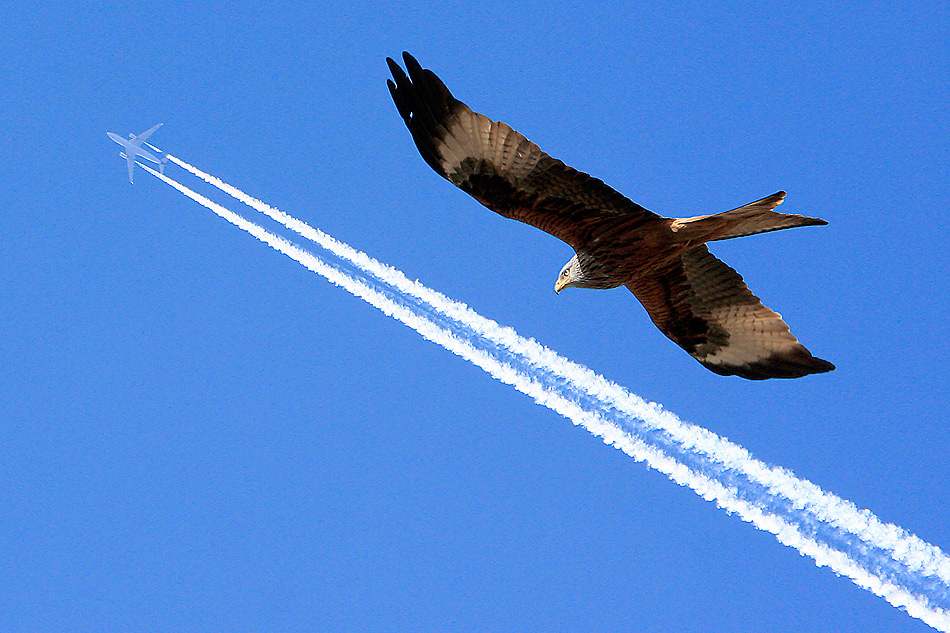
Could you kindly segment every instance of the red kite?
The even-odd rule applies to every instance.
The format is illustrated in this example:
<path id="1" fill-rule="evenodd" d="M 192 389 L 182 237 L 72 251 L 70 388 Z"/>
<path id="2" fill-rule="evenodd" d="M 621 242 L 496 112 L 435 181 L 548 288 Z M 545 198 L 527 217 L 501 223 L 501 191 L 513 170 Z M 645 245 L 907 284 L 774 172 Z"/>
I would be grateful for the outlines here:
<path id="1" fill-rule="evenodd" d="M 659 329 L 712 372 L 751 379 L 792 378 L 834 370 L 833 364 L 813 356 L 792 334 L 779 315 L 760 303 L 736 272 L 710 253 L 704 243 L 794 227 L 827 224 L 824 220 L 772 211 L 786 198 L 783 191 L 734 210 L 712 215 L 680 219 L 663 218 L 636 204 L 601 181 L 554 159 L 505 123 L 493 121 L 456 100 L 435 73 L 421 67 L 411 55 L 403 53 L 408 75 L 391 59 L 386 59 L 396 82 L 387 81 L 395 103 L 425 161 L 442 176 L 500 215 L 538 227 L 569 244 L 577 254 L 562 268 L 555 285 L 556 292 L 568 287 L 607 289 L 625 286 L 639 299 Z"/>

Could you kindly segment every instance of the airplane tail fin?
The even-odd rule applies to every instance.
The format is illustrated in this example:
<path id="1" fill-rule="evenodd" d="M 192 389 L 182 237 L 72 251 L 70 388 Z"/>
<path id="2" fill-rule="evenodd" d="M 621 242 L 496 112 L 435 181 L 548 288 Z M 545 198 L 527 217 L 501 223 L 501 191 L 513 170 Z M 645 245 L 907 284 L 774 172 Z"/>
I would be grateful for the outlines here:
<path id="1" fill-rule="evenodd" d="M 796 227 L 829 224 L 825 220 L 794 214 L 783 214 L 772 210 L 784 201 L 786 194 L 783 190 L 775 194 L 733 210 L 718 214 L 672 220 L 671 229 L 684 239 L 697 244 L 718 240 L 723 240 Z"/>

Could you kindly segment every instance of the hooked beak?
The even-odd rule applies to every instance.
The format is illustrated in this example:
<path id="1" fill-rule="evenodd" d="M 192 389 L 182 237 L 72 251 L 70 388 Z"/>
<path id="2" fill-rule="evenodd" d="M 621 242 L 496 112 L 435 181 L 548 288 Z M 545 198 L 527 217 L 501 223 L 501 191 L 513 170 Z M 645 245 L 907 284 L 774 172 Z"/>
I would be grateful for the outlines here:
<path id="1" fill-rule="evenodd" d="M 558 294 L 563 289 L 568 286 L 568 281 L 559 279 L 555 284 L 554 289 L 555 289 L 555 293 Z"/>

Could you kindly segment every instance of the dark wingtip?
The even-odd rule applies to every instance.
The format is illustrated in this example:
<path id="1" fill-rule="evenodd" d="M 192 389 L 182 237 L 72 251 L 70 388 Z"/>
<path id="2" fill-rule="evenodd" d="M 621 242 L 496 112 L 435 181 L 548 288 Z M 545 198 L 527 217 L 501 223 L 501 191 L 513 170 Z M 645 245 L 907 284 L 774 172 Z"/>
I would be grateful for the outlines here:
<path id="1" fill-rule="evenodd" d="M 394 102 L 397 106 L 397 110 L 399 110 L 400 98 L 398 93 L 398 89 L 395 83 L 391 80 L 387 78 L 387 85 Z M 399 114 L 402 114 L 401 110 Z"/>
<path id="2" fill-rule="evenodd" d="M 719 375 L 734 375 L 751 380 L 763 380 L 775 378 L 784 379 L 792 379 L 814 374 L 830 372 L 837 369 L 832 363 L 810 355 L 806 356 L 794 355 L 786 357 L 778 355 L 769 357 L 757 362 L 738 366 L 730 366 L 699 361 L 703 366 Z"/>
<path id="3" fill-rule="evenodd" d="M 423 69 L 417 60 L 407 52 L 403 52 L 403 57 L 409 76 L 415 79 L 423 73 Z"/>
<path id="4" fill-rule="evenodd" d="M 387 57 L 386 60 L 389 68 L 393 76 L 397 83 L 401 82 L 406 80 L 406 74 L 396 61 L 391 58 Z"/>

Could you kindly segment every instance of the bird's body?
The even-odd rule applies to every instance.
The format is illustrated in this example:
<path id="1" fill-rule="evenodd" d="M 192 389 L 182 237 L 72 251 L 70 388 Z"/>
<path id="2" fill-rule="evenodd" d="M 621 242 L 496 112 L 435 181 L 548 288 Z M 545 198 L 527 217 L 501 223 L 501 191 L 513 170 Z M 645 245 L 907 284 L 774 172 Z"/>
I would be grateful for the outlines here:
<path id="1" fill-rule="evenodd" d="M 785 197 L 784 191 L 725 213 L 681 219 L 664 218 L 641 207 L 600 181 L 553 158 L 504 123 L 493 121 L 461 104 L 432 72 L 422 68 L 409 54 L 403 54 L 409 76 L 392 60 L 388 60 L 396 83 L 388 82 L 393 98 L 423 158 L 435 171 L 500 215 L 536 226 L 573 246 L 575 255 L 562 270 L 555 285 L 556 292 L 567 287 L 606 289 L 627 286 L 642 303 L 659 329 L 713 372 L 755 379 L 778 377 L 790 378 L 835 369 L 829 362 L 813 357 L 791 334 L 779 315 L 762 305 L 733 270 L 710 254 L 705 242 L 800 226 L 827 224 L 822 220 L 772 211 Z"/>

